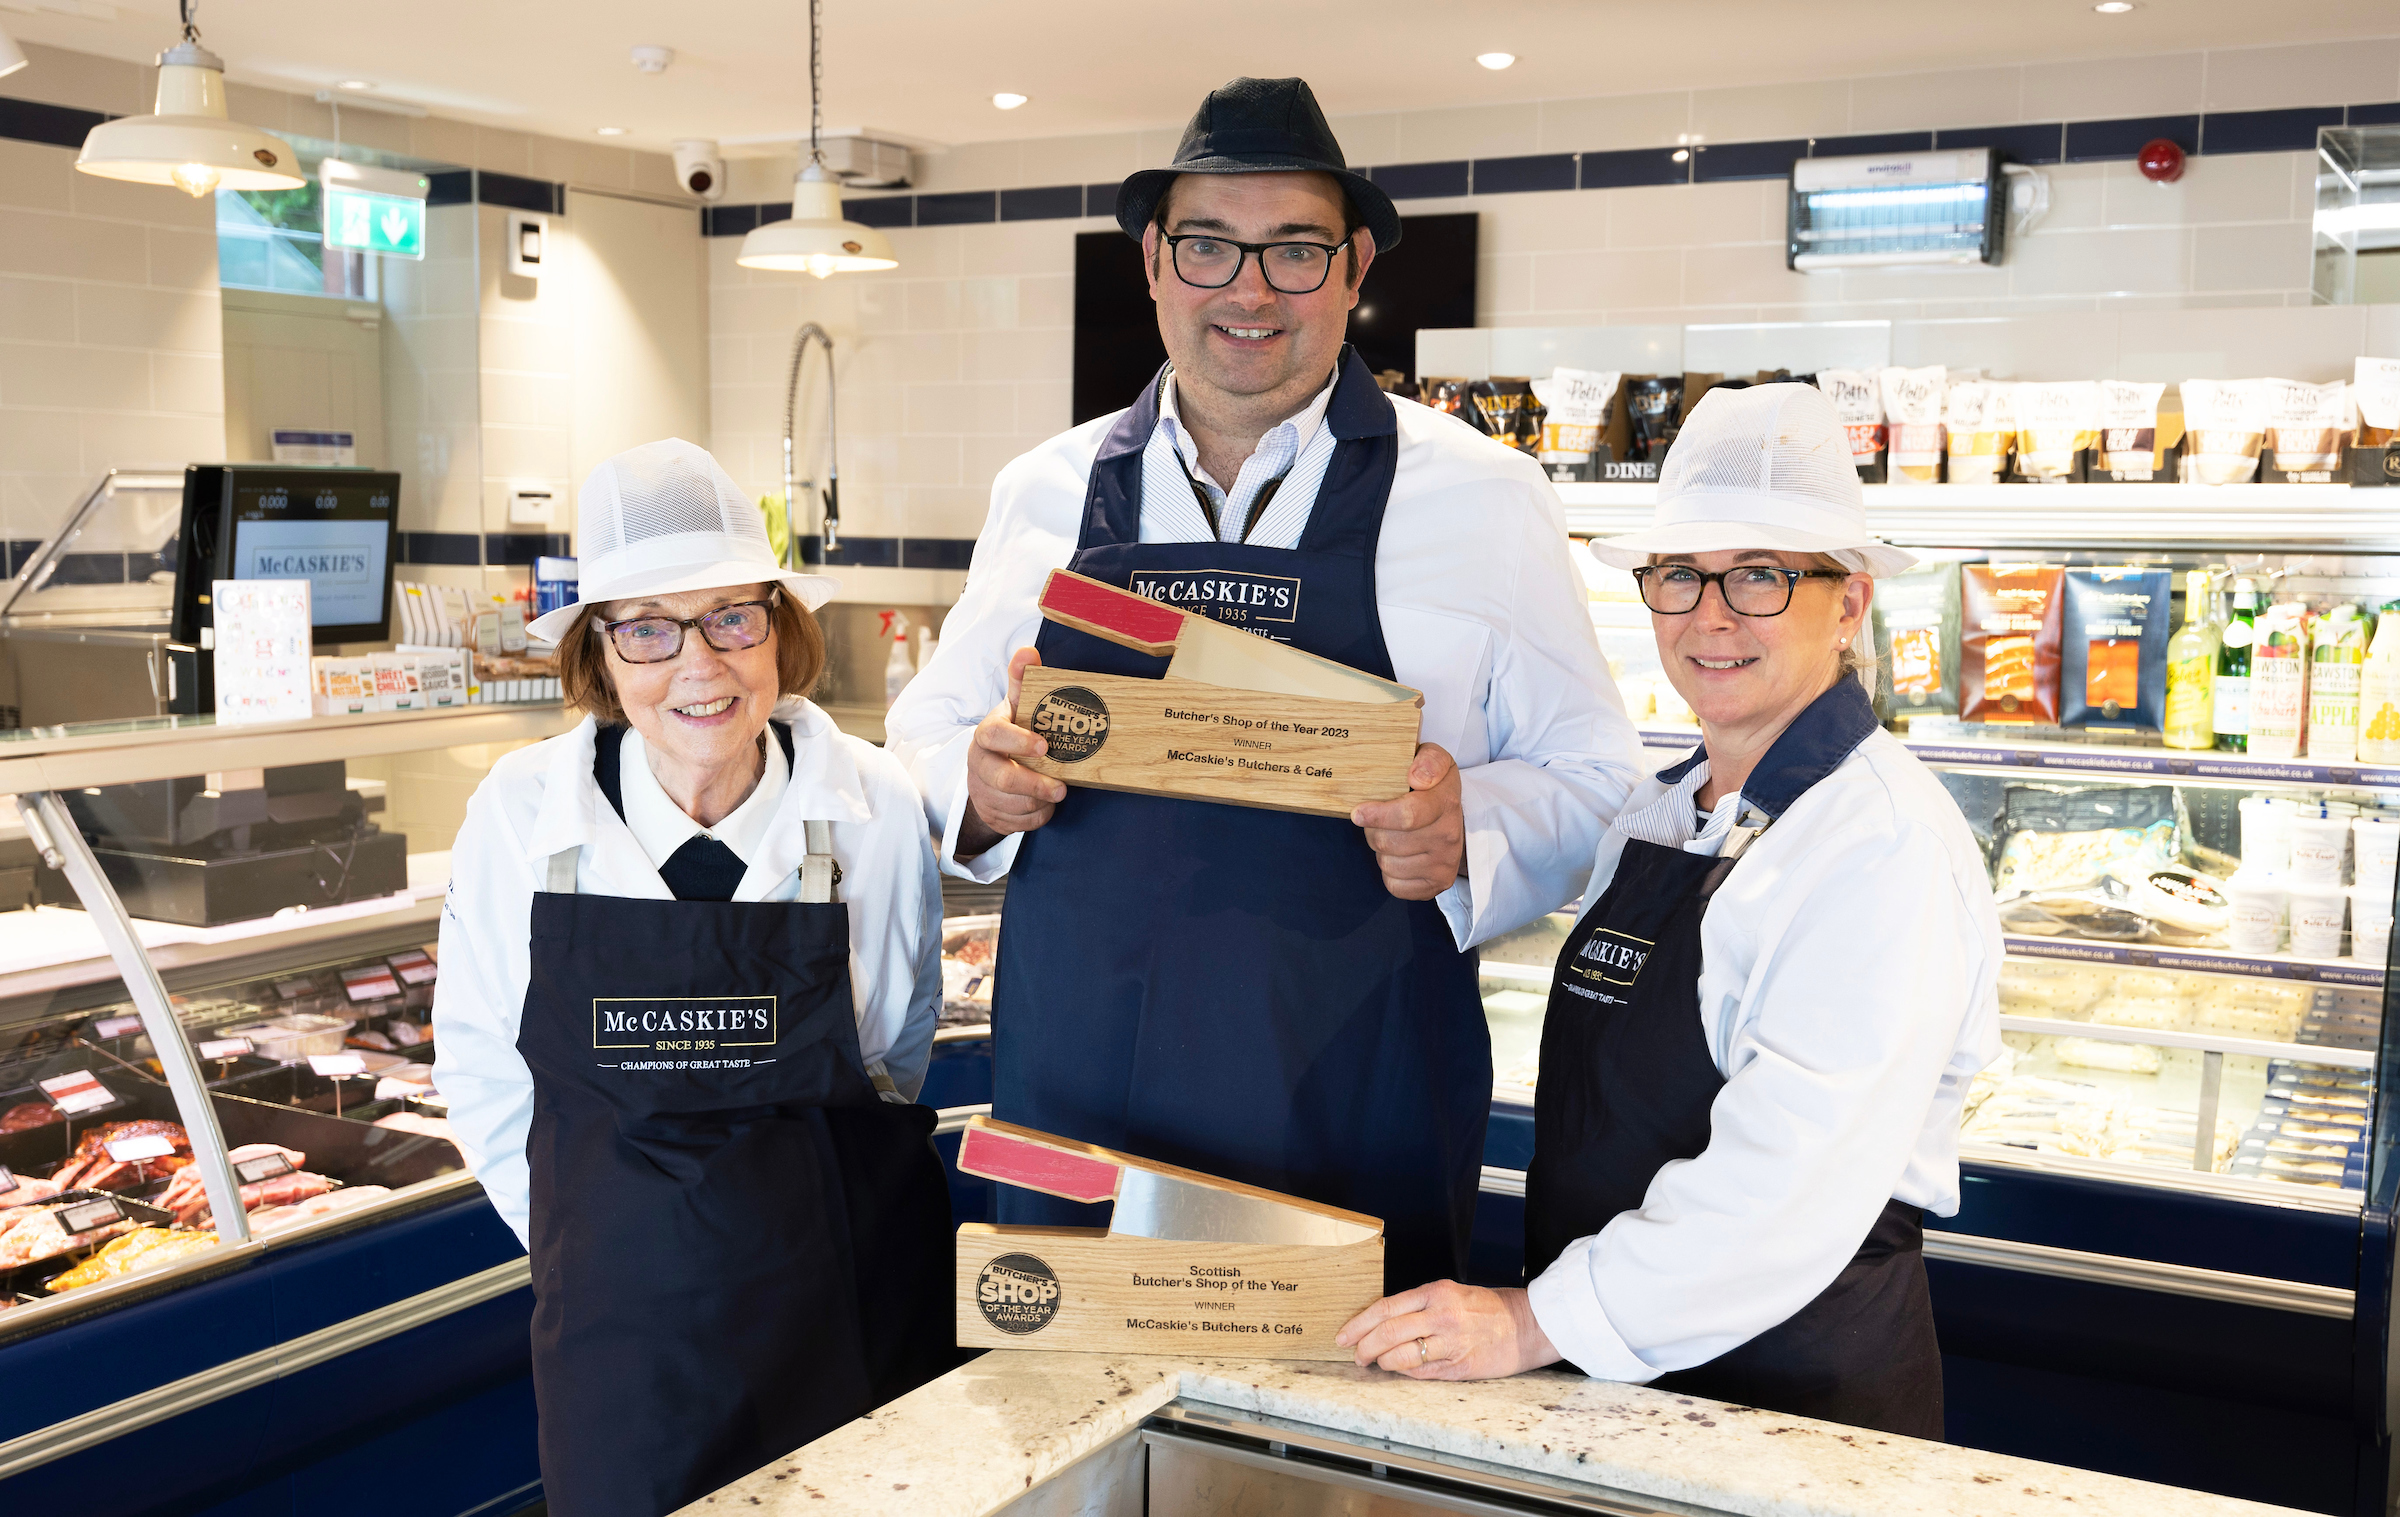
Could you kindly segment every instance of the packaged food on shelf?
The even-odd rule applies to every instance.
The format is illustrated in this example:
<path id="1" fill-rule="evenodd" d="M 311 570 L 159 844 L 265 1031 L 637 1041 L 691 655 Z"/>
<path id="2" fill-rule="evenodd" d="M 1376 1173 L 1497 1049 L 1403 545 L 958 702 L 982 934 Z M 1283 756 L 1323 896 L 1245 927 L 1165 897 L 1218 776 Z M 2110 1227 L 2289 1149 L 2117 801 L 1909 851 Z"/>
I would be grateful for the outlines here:
<path id="1" fill-rule="evenodd" d="M 246 1038 L 260 1056 L 282 1062 L 295 1062 L 310 1055 L 339 1052 L 354 1022 L 349 1017 L 310 1013 L 297 1013 L 242 1026 L 224 1028 L 219 1035 Z"/>
<path id="2" fill-rule="evenodd" d="M 2333 483 L 2340 479 L 2345 442 L 2356 424 L 2348 385 L 2342 381 L 2314 384 L 2270 378 L 2261 382 L 2266 394 L 2266 433 L 2262 450 L 2261 476 L 2274 482 Z"/>
<path id="3" fill-rule="evenodd" d="M 2289 944 L 2293 956 L 2327 960 L 2340 956 L 2346 922 L 2347 894 L 2340 884 L 2315 884 L 2294 880 L 2287 887 Z"/>
<path id="4" fill-rule="evenodd" d="M 2090 452 L 2099 440 L 2101 417 L 2100 385 L 2092 381 L 2023 382 L 2014 387 L 2013 404 L 2017 433 L 2014 477 L 2035 482 L 2080 482 L 2088 476 Z"/>
<path id="5" fill-rule="evenodd" d="M 1961 715 L 1964 720 L 1991 723 L 2057 724 L 2058 719 L 2063 567 L 2037 564 L 1990 563 L 1962 565 L 1962 648 Z"/>
<path id="6" fill-rule="evenodd" d="M 1934 559 L 1878 581 L 1872 606 L 1875 642 L 1882 668 L 1876 694 L 1885 716 L 1929 714 L 1954 716 L 1959 710 L 1961 615 L 1960 564 Z"/>
<path id="7" fill-rule="evenodd" d="M 1916 368 L 1886 367 L 1879 376 L 1882 406 L 1886 420 L 1887 476 L 1892 483 L 1929 484 L 1940 481 L 1944 454 L 1942 422 L 1947 375 L 1944 365 Z"/>
<path id="8" fill-rule="evenodd" d="M 2267 398 L 2263 381 L 2187 379 L 2180 386 L 2186 426 L 2186 448 L 2180 475 L 2185 482 L 2213 485 L 2243 484 L 2255 480 L 2267 425 Z"/>
<path id="9" fill-rule="evenodd" d="M 1820 369 L 1814 383 L 1829 397 L 1847 438 L 1852 462 L 1864 482 L 1882 482 L 1885 478 L 1886 433 L 1881 381 L 1877 374 L 1851 369 Z"/>
<path id="10" fill-rule="evenodd" d="M 2015 432 L 2010 386 L 1984 381 L 1965 381 L 1951 383 L 1946 390 L 1944 408 L 1948 482 L 1954 484 L 1989 484 L 1999 482 L 2008 468 Z"/>
<path id="11" fill-rule="evenodd" d="M 2201 568 L 2188 572 L 2184 624 L 2170 640 L 2168 651 L 2168 681 L 2162 740 L 2165 747 L 2200 751 L 2214 746 L 2213 687 L 2219 637 L 2210 611 L 2212 574 Z"/>
<path id="12" fill-rule="evenodd" d="M 2382 608 L 2361 671 L 2360 726 L 2357 756 L 2364 763 L 2400 763 L 2400 603 Z"/>
<path id="13" fill-rule="evenodd" d="M 1679 376 L 1642 376 L 1629 381 L 1626 392 L 1633 456 L 1653 464 L 1660 463 L 1679 432 L 1684 408 L 1685 379 Z"/>
<path id="14" fill-rule="evenodd" d="M 2246 866 L 2227 879 L 2222 887 L 2230 906 L 2227 946 L 2239 953 L 2272 954 L 2282 950 L 2287 907 L 2286 885 L 2281 873 Z"/>
<path id="15" fill-rule="evenodd" d="M 2100 381 L 2100 432 L 2094 467 L 2116 482 L 2157 482 L 2171 477 L 2171 462 L 2180 438 L 2180 417 L 2172 428 L 2160 411 L 2165 384 L 2120 380 Z"/>
<path id="16" fill-rule="evenodd" d="M 2354 361 L 2353 400 L 2359 423 L 2351 456 L 2350 478 L 2353 485 L 2379 486 L 2400 482 L 2400 450 L 2395 450 L 2395 436 L 2400 433 L 2400 359 L 2361 356 Z"/>
<path id="17" fill-rule="evenodd" d="M 2062 721 L 2068 725 L 2159 731 L 2165 723 L 2171 572 L 2165 568 L 2127 567 L 2070 568 L 2065 572 L 2061 663 Z"/>

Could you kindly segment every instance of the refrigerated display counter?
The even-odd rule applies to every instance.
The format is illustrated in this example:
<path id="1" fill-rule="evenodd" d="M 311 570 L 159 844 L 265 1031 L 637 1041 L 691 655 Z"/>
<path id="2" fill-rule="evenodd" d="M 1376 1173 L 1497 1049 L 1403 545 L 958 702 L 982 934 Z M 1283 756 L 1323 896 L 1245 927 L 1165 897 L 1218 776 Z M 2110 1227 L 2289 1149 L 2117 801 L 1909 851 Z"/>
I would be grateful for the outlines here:
<path id="1" fill-rule="evenodd" d="M 234 727 L 174 717 L 0 735 L 0 838 L 42 858 L 50 904 L 0 913 L 0 1367 L 13 1392 L 0 1411 L 0 1505 L 103 1514 L 317 1510 L 502 1514 L 536 1498 L 526 1256 L 465 1169 L 432 1077 L 438 925 L 450 843 L 474 785 L 502 751 L 564 729 L 568 715 L 555 702 Z M 237 882 L 204 921 L 137 920 L 123 910 L 122 890 L 211 873 Z M 406 860 L 405 883 L 362 898 L 348 872 L 372 848 Z M 239 867 L 263 854 L 307 859 L 306 869 L 244 878 Z"/>

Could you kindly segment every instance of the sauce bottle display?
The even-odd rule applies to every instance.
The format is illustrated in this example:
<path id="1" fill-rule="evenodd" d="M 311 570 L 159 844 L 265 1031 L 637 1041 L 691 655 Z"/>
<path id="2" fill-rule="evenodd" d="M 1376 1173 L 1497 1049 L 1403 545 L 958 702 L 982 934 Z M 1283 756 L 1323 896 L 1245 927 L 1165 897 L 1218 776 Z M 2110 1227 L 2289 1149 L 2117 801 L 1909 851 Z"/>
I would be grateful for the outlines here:
<path id="1" fill-rule="evenodd" d="M 2206 569 L 2194 569 L 2186 575 L 2185 614 L 2183 625 L 2170 641 L 2168 651 L 2168 677 L 2163 738 L 2165 746 L 2182 749 L 2208 749 L 2214 744 L 2213 689 L 2218 642 L 2212 608 L 2211 575 Z"/>
<path id="2" fill-rule="evenodd" d="M 2238 577 L 2232 582 L 2229 615 L 2220 632 L 2213 695 L 2214 746 L 2218 751 L 2246 753 L 2249 749 L 2250 715 L 2250 690 L 2257 615 L 2262 594 L 2256 580 Z"/>

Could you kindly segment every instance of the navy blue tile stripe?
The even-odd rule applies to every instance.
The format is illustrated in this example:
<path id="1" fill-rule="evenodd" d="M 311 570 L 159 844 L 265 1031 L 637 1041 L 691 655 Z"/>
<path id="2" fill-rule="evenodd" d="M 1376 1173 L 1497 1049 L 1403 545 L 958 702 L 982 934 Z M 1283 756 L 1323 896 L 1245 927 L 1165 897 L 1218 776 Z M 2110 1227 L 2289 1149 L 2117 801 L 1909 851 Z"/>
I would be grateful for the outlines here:
<path id="1" fill-rule="evenodd" d="M 2400 123 L 2400 102 L 2189 115 L 1992 126 L 1786 140 L 1535 155 L 1374 166 L 1361 170 L 1395 199 L 1446 198 L 1470 195 L 1786 178 L 1795 159 L 1988 147 L 1997 148 L 2006 161 L 2035 165 L 2129 158 L 2146 142 L 2161 137 L 2175 141 L 2193 156 L 2311 149 L 2318 127 Z M 887 196 L 843 201 L 844 215 L 870 226 L 897 227 L 1114 216 L 1118 183 Z M 736 236 L 789 214 L 788 203 L 703 207 L 704 236 Z M 0 137 L 9 136 L 5 107 L 12 103 L 0 99 Z"/>
<path id="2" fill-rule="evenodd" d="M 400 532 L 396 562 L 406 566 L 531 566 L 538 556 L 571 556 L 571 539 L 565 534 L 518 533 Z M 965 571 L 970 563 L 975 539 L 845 536 L 829 561 L 834 566 L 902 568 Z M 75 554 L 61 565 L 62 583 L 120 582 L 133 572 L 145 577 L 153 567 L 150 555 L 132 555 L 138 562 L 129 567 L 126 554 Z M 30 559 L 41 543 L 29 540 L 0 543 L 11 576 Z M 820 537 L 809 535 L 802 538 L 803 559 L 809 562 L 825 562 Z"/>
<path id="3" fill-rule="evenodd" d="M 102 113 L 80 110 L 47 103 L 0 97 L 0 138 L 79 149 L 91 129 L 112 118 Z"/>

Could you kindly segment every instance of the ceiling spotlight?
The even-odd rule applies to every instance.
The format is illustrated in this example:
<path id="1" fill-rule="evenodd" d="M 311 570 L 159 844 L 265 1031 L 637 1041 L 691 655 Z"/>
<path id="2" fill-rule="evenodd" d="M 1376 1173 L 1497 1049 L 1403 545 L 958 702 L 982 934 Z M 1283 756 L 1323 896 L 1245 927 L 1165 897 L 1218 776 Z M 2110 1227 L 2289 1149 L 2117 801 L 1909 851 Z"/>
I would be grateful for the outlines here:
<path id="1" fill-rule="evenodd" d="M 1495 71 L 1504 70 L 1512 66 L 1516 60 L 1516 56 L 1506 52 L 1489 52 L 1477 56 L 1475 61 L 1484 68 Z"/>
<path id="2" fill-rule="evenodd" d="M 626 135 L 628 129 L 621 126 L 602 126 L 595 129 L 597 135 L 608 137 L 614 137 Z"/>
<path id="3" fill-rule="evenodd" d="M 1021 93 L 1001 92 L 992 95 L 992 105 L 1001 110 L 1014 110 L 1026 104 L 1029 98 Z"/>
<path id="4" fill-rule="evenodd" d="M 1684 163 L 1689 161 L 1691 154 L 1689 148 L 1679 148 L 1671 154 L 1671 161 L 1677 163 Z"/>
<path id="5" fill-rule="evenodd" d="M 2134 0 L 2101 0 L 2092 7 L 2098 13 L 2112 15 L 2123 14 L 2133 11 L 2136 7 Z"/>
<path id="6" fill-rule="evenodd" d="M 364 91 L 373 88 L 373 82 L 361 79 L 346 79 L 337 82 L 337 88 L 346 91 Z"/>
<path id="7" fill-rule="evenodd" d="M 646 74 L 659 74 L 664 72 L 674 60 L 675 50 L 661 45 L 636 45 L 631 50 L 631 63 L 640 71 Z"/>

